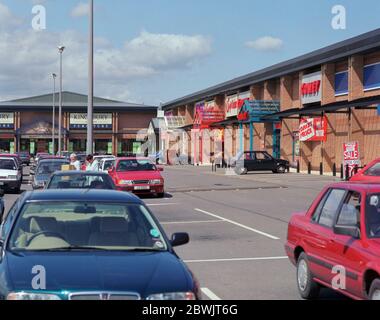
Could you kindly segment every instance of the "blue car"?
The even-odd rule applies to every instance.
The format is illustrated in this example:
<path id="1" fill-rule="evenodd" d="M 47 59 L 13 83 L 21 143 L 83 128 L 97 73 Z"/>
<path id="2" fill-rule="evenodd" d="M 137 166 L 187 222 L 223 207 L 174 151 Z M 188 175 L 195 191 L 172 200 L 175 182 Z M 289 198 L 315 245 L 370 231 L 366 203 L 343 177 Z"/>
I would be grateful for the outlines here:
<path id="1" fill-rule="evenodd" d="M 0 242 L 0 299 L 7 300 L 168 300 L 200 300 L 200 289 L 197 281 L 192 273 L 174 251 L 173 247 L 185 244 L 190 240 L 187 233 L 175 233 L 169 241 L 157 220 L 142 201 L 134 195 L 110 190 L 88 190 L 71 189 L 67 190 L 50 190 L 26 192 L 21 195 L 10 210 L 1 227 Z"/>

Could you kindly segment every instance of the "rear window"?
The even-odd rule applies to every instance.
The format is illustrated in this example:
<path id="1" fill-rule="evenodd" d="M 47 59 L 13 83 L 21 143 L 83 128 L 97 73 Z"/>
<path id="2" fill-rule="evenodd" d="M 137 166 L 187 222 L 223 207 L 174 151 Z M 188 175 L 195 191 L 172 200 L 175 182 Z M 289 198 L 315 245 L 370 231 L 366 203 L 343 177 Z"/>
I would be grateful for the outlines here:
<path id="1" fill-rule="evenodd" d="M 17 168 L 14 160 L 12 159 L 0 159 L 0 169 L 5 170 L 16 170 Z"/>
<path id="2" fill-rule="evenodd" d="M 57 175 L 53 176 L 49 185 L 47 189 L 107 189 L 111 190 L 114 189 L 111 179 L 105 176 L 95 175 L 87 175 L 80 174 L 76 175 Z"/>
<path id="3" fill-rule="evenodd" d="M 377 163 L 373 166 L 368 169 L 365 173 L 365 175 L 370 176 L 380 176 L 380 162 L 378 163 Z"/>

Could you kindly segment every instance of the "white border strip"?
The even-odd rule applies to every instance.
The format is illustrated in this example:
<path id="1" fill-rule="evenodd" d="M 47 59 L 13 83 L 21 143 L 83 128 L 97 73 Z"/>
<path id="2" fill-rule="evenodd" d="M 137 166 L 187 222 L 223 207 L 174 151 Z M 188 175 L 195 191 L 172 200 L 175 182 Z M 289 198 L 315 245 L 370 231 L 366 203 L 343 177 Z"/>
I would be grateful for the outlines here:
<path id="1" fill-rule="evenodd" d="M 209 289 L 207 288 L 201 288 L 202 293 L 206 295 L 206 296 L 212 300 L 223 300 L 219 297 Z"/>
<path id="2" fill-rule="evenodd" d="M 217 218 L 235 225 L 247 230 L 251 231 L 266 237 L 271 239 L 274 240 L 279 240 L 281 239 L 277 237 L 261 231 L 244 225 L 239 223 L 232 220 L 227 219 L 212 213 L 205 211 L 201 209 L 195 208 L 194 210 L 211 216 Z"/>

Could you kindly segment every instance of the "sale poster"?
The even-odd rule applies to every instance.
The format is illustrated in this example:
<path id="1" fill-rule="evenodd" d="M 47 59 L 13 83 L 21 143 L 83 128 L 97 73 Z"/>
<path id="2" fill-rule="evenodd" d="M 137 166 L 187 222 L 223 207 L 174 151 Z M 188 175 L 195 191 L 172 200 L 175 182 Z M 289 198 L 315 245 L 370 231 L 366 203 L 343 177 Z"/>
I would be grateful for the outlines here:
<path id="1" fill-rule="evenodd" d="M 314 118 L 305 118 L 301 119 L 300 123 L 299 132 L 299 137 L 300 141 L 304 142 L 309 141 L 326 141 L 327 139 L 327 118 L 325 117 L 316 117 Z"/>
<path id="2" fill-rule="evenodd" d="M 355 168 L 356 166 L 360 167 L 361 165 L 360 154 L 359 147 L 359 143 L 357 142 L 348 142 L 343 144 L 343 150 L 344 154 L 343 155 L 343 160 L 344 168 L 349 167 L 349 176 L 352 176 Z"/>

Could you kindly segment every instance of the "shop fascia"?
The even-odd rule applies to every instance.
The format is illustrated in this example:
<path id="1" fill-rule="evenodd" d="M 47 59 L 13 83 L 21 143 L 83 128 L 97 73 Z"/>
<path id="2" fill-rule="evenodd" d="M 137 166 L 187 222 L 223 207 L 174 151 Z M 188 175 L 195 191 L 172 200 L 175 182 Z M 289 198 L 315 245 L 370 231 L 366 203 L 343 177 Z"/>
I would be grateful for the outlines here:
<path id="1" fill-rule="evenodd" d="M 112 113 L 95 113 L 93 116 L 93 120 L 94 128 L 99 129 L 112 129 L 113 120 L 112 117 Z M 87 114 L 85 113 L 70 113 L 70 129 L 86 129 L 87 127 Z"/>
<path id="2" fill-rule="evenodd" d="M 1 112 L 0 115 L 0 129 L 13 129 L 14 127 L 14 113 L 10 112 Z"/>

